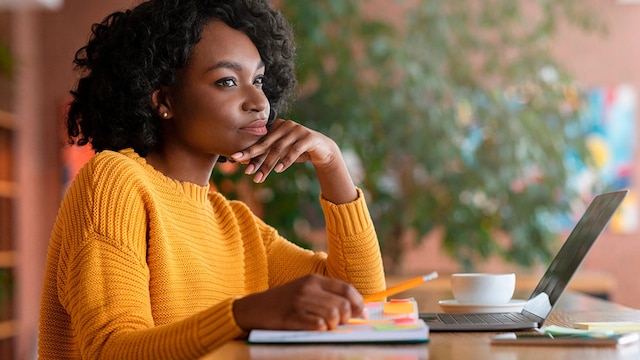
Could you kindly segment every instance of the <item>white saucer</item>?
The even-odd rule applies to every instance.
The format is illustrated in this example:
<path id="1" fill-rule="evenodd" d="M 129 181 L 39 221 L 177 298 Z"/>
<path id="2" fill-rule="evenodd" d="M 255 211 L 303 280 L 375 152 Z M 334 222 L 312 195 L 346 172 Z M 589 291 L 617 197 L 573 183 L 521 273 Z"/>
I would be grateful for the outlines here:
<path id="1" fill-rule="evenodd" d="M 507 312 L 520 312 L 522 309 L 526 301 L 525 300 L 511 299 L 508 303 L 499 305 L 490 305 L 468 304 L 463 304 L 454 299 L 452 300 L 440 300 L 439 303 L 440 307 L 447 313 L 484 313 Z"/>

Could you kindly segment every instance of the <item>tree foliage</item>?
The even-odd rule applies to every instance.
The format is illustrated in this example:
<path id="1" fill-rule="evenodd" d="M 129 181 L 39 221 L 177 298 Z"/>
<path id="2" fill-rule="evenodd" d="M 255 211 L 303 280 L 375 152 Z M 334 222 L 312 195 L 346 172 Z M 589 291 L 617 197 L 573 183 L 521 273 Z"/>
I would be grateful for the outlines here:
<path id="1" fill-rule="evenodd" d="M 335 139 L 348 156 L 355 180 L 365 193 L 379 236 L 383 252 L 393 266 L 401 263 L 403 247 L 399 240 L 408 229 L 416 230 L 419 238 L 435 228 L 443 229 L 443 243 L 449 254 L 466 268 L 495 254 L 525 267 L 550 258 L 550 248 L 557 237 L 553 220 L 563 216 L 577 196 L 572 180 L 576 170 L 571 158 L 589 164 L 589 156 L 583 140 L 583 126 L 580 114 L 585 100 L 579 86 L 552 57 L 548 46 L 560 24 L 573 24 L 587 31 L 601 28 L 595 17 L 576 0 L 527 0 L 389 1 L 387 6 L 405 8 L 400 23 L 364 15 L 361 1 L 327 0 L 308 1 L 284 0 L 281 9 L 294 25 L 298 47 L 299 98 L 288 116 Z M 266 187 L 255 189 L 264 206 L 264 218 L 289 238 L 303 244 L 300 229 L 323 225 L 316 199 L 319 190 L 309 166 L 299 165 L 267 180 Z M 509 242 L 496 241 L 498 234 L 508 234 Z"/>
<path id="2" fill-rule="evenodd" d="M 0 42 L 0 76 L 8 76 L 12 73 L 13 67 L 13 59 L 11 55 L 8 47 L 4 44 Z"/>

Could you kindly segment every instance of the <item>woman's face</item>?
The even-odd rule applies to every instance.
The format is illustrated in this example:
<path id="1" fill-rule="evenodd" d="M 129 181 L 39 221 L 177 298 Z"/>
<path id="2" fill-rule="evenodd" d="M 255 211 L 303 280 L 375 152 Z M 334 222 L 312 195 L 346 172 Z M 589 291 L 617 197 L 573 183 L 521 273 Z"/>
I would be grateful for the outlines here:
<path id="1" fill-rule="evenodd" d="M 190 59 L 185 68 L 178 71 L 175 84 L 169 86 L 167 100 L 170 107 L 170 116 L 165 121 L 163 144 L 171 147 L 171 151 L 198 156 L 219 155 L 227 156 L 244 149 L 257 142 L 267 132 L 266 125 L 270 107 L 262 88 L 265 67 L 257 49 L 247 35 L 226 25 L 220 21 L 213 21 L 204 27 L 202 39 L 195 45 Z"/>

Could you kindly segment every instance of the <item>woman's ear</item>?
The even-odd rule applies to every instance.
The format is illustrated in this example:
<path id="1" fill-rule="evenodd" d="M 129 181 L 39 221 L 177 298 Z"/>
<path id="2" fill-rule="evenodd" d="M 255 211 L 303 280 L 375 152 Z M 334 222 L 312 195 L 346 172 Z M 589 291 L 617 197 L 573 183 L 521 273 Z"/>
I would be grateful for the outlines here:
<path id="1" fill-rule="evenodd" d="M 157 115 L 164 119 L 168 119 L 172 117 L 170 103 L 167 96 L 166 88 L 162 87 L 161 88 L 154 90 L 151 96 L 151 103 L 152 109 L 154 109 Z"/>

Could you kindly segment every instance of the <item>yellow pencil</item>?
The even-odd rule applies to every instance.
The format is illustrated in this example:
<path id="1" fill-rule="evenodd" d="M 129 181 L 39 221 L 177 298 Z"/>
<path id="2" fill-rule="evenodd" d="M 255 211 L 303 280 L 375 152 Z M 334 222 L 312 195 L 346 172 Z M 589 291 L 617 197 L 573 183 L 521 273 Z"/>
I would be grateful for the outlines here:
<path id="1" fill-rule="evenodd" d="M 364 302 L 367 303 L 378 301 L 383 301 L 389 296 L 408 290 L 417 286 L 427 281 L 432 280 L 438 277 L 438 272 L 433 272 L 428 274 L 414 278 L 398 285 L 388 288 L 387 290 L 364 297 Z"/>

